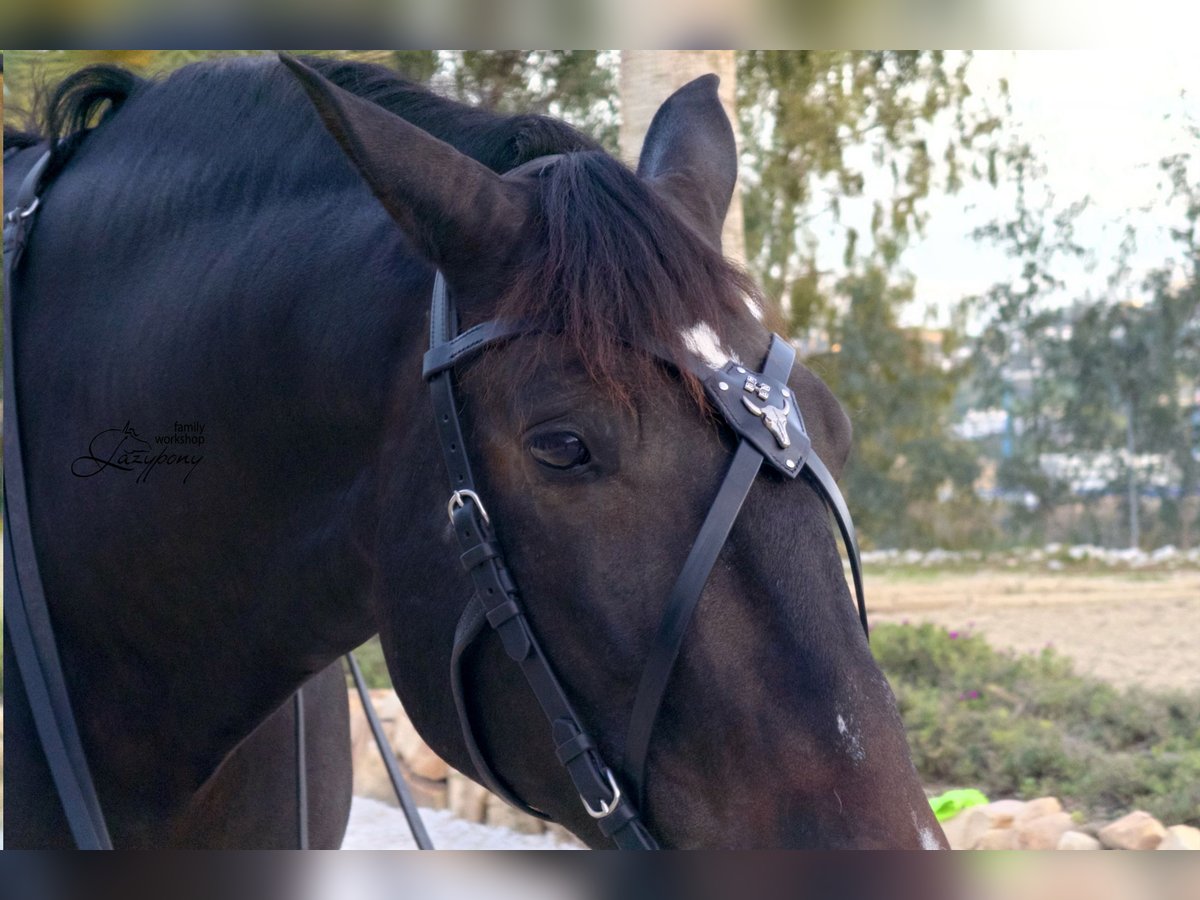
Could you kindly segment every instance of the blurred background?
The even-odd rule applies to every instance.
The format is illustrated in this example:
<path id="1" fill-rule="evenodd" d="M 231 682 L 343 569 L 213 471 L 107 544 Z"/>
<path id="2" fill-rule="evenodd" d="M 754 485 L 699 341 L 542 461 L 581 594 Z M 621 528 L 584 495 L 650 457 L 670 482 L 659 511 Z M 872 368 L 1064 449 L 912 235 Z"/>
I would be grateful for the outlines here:
<path id="1" fill-rule="evenodd" d="M 978 787 L 994 798 L 1059 798 L 1076 831 L 1092 836 L 1127 812 L 1144 809 L 1164 825 L 1200 825 L 1200 672 L 1195 663 L 1195 625 L 1200 607 L 1200 75 L 1193 52 L 1128 48 L 1067 51 L 321 51 L 389 67 L 446 95 L 508 111 L 535 111 L 565 118 L 633 164 L 652 113 L 674 88 L 703 73 L 717 71 L 741 148 L 741 181 L 725 234 L 725 250 L 752 272 L 780 313 L 804 361 L 828 382 L 854 422 L 854 451 L 842 482 L 865 552 L 875 651 L 897 692 L 917 764 L 933 795 L 949 787 Z M 92 61 L 116 62 L 149 76 L 230 51 L 8 51 L 5 61 L 5 122 L 22 126 L 59 78 Z M 377 648 L 367 647 L 364 660 L 426 803 L 507 827 L 532 829 L 425 754 L 391 695 Z M 383 794 L 362 777 L 361 792 Z"/>

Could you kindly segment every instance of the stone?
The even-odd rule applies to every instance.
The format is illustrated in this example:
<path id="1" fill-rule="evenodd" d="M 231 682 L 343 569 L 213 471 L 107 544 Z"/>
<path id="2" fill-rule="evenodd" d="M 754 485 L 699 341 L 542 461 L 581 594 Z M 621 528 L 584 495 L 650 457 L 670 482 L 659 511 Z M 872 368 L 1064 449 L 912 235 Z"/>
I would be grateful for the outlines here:
<path id="1" fill-rule="evenodd" d="M 1101 850 L 1102 846 L 1099 840 L 1092 836 L 1079 831 L 1069 830 L 1062 834 L 1057 845 L 1057 850 Z"/>
<path id="2" fill-rule="evenodd" d="M 967 808 L 941 824 L 952 850 L 970 850 L 982 836 L 993 827 L 989 816 L 981 806 Z"/>
<path id="3" fill-rule="evenodd" d="M 1065 833 L 1072 830 L 1074 823 L 1071 816 L 1064 812 L 1054 812 L 1034 818 L 1019 819 L 1012 828 L 1016 832 L 1018 849 L 1027 850 L 1052 850 L 1057 848 L 1060 840 Z"/>
<path id="4" fill-rule="evenodd" d="M 1157 847 L 1158 850 L 1187 850 L 1200 851 L 1200 829 L 1186 825 L 1175 825 L 1166 829 L 1166 835 Z"/>
<path id="5" fill-rule="evenodd" d="M 452 771 L 447 781 L 448 787 L 448 808 L 458 817 L 474 822 L 484 822 L 487 798 L 490 794 L 487 790 L 456 771 Z"/>
<path id="6" fill-rule="evenodd" d="M 1023 801 L 1012 799 L 1001 799 L 971 809 L 985 813 L 988 817 L 991 828 L 1006 828 L 1012 825 L 1015 819 L 1025 808 L 1027 804 Z"/>
<path id="7" fill-rule="evenodd" d="M 561 825 L 551 822 L 544 822 L 544 831 L 560 843 L 569 847 L 581 849 L 586 849 L 585 845 L 576 836 Z"/>
<path id="8" fill-rule="evenodd" d="M 1147 812 L 1139 810 L 1130 813 L 1099 830 L 1099 839 L 1105 846 L 1113 849 L 1134 850 L 1152 850 L 1157 848 L 1166 836 L 1167 832 L 1163 825 Z"/>
<path id="9" fill-rule="evenodd" d="M 390 741 L 398 756 L 403 760 L 408 771 L 417 777 L 433 781 L 444 781 L 449 775 L 449 766 L 422 739 L 406 715 L 401 715 L 392 723 Z"/>
<path id="10" fill-rule="evenodd" d="M 394 691 L 388 688 L 382 689 L 370 689 L 369 694 L 377 715 L 385 726 L 400 717 L 404 717 L 403 708 L 398 697 Z M 358 706 L 361 715 L 361 704 L 355 691 L 350 701 L 353 706 Z"/>
<path id="11" fill-rule="evenodd" d="M 1021 810 L 1015 813 L 1012 822 L 1013 826 L 1018 827 L 1027 822 L 1053 814 L 1061 813 L 1063 809 L 1060 801 L 1055 797 L 1043 797 L 1026 802 Z"/>
<path id="12" fill-rule="evenodd" d="M 484 821 L 489 825 L 507 828 L 518 833 L 529 834 L 541 834 L 544 830 L 544 825 L 542 821 L 516 809 L 496 795 L 489 793 L 487 797 Z"/>
<path id="13" fill-rule="evenodd" d="M 428 747 L 416 732 L 394 692 L 388 689 L 379 689 L 370 692 L 384 732 L 400 763 L 400 768 L 418 805 L 444 809 L 449 803 L 447 782 L 450 767 Z M 352 691 L 350 699 L 351 751 L 354 774 L 354 794 L 393 804 L 397 803 L 391 782 L 356 693 Z"/>
<path id="14" fill-rule="evenodd" d="M 1016 850 L 1018 846 L 1017 841 L 1017 833 L 1011 827 L 1001 829 L 992 829 L 985 833 L 975 845 L 973 849 L 980 850 Z"/>

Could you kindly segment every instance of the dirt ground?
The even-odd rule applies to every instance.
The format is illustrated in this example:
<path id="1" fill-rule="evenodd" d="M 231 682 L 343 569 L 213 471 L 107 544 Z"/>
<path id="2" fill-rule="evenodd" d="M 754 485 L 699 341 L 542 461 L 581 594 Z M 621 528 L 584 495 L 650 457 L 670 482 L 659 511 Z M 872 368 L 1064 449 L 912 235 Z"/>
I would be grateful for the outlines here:
<path id="1" fill-rule="evenodd" d="M 1200 689 L 1200 571 L 1181 571 L 1154 573 L 1076 574 L 985 572 L 968 574 L 932 573 L 928 576 L 868 571 L 866 584 L 868 603 L 873 622 L 932 622 L 950 629 L 968 629 L 984 635 L 994 646 L 1012 648 L 1021 652 L 1039 651 L 1048 644 L 1075 661 L 1076 670 L 1123 686 L 1135 684 L 1158 688 Z"/>

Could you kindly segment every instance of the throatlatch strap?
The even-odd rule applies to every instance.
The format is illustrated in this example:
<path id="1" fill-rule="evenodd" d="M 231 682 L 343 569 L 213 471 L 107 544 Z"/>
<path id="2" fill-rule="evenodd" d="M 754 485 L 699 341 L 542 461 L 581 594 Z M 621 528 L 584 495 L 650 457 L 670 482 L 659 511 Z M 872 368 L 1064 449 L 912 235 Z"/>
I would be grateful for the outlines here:
<path id="1" fill-rule="evenodd" d="M 869 643 L 869 627 L 863 581 L 861 560 L 851 515 L 842 495 L 832 475 L 814 451 L 807 460 L 804 474 L 815 488 L 833 515 L 845 545 L 851 569 L 860 623 Z"/>
<path id="2" fill-rule="evenodd" d="M 56 646 L 34 548 L 22 453 L 14 373 L 14 342 L 13 295 L 15 275 L 38 201 L 37 193 L 49 156 L 48 152 L 33 166 L 18 192 L 13 210 L 5 219 L 4 240 L 4 334 L 4 519 L 5 605 L 4 629 L 8 632 L 37 733 L 76 846 L 82 849 L 111 849 L 111 843 L 81 741 Z"/>

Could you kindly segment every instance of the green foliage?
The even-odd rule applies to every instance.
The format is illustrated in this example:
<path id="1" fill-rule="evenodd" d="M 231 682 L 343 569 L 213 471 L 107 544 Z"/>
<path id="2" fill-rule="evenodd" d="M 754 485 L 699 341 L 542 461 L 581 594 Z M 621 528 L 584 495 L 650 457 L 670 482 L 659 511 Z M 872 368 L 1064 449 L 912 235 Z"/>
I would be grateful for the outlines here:
<path id="1" fill-rule="evenodd" d="M 594 51 L 464 51 L 451 54 L 449 62 L 456 96 L 460 99 L 508 112 L 531 112 L 561 117 L 600 141 L 611 152 L 617 151 L 617 101 L 615 55 Z"/>
<path id="2" fill-rule="evenodd" d="M 1058 796 L 1087 815 L 1106 816 L 1141 807 L 1170 823 L 1200 823 L 1200 694 L 1160 693 L 1137 689 L 1121 691 L 1108 684 L 1073 674 L 1070 662 L 1048 648 L 1036 656 L 998 652 L 978 636 L 947 631 L 931 626 L 881 625 L 872 632 L 872 648 L 895 691 L 918 773 L 928 782 L 975 786 L 992 796 Z"/>
<path id="3" fill-rule="evenodd" d="M 386 664 L 378 636 L 377 635 L 353 651 L 362 673 L 364 680 L 369 688 L 375 689 L 392 687 Z M 347 683 L 350 688 L 354 687 L 353 680 L 347 672 Z"/>
<path id="4" fill-rule="evenodd" d="M 854 430 L 854 447 L 844 481 L 860 530 L 876 546 L 975 546 L 986 540 L 987 518 L 980 515 L 972 486 L 979 473 L 973 448 L 949 435 L 948 416 L 961 369 L 949 362 L 954 348 L 952 335 L 939 334 L 941 344 L 929 344 L 918 331 L 898 326 L 896 311 L 913 296 L 910 283 L 896 283 L 880 266 L 869 266 L 842 279 L 837 290 L 850 301 L 845 314 L 831 328 L 832 351 L 806 360 L 825 380 L 851 417 Z"/>
<path id="5" fill-rule="evenodd" d="M 865 196 L 874 204 L 868 246 L 854 229 L 846 229 L 844 258 L 848 269 L 865 253 L 889 269 L 896 264 L 909 236 L 920 231 L 927 217 L 923 202 L 939 190 L 957 190 L 967 173 L 983 177 L 986 155 L 976 152 L 988 144 L 1000 121 L 986 112 L 970 109 L 965 75 L 969 57 L 952 69 L 940 51 L 745 51 L 738 55 L 738 105 L 749 169 L 744 198 L 747 255 L 752 269 L 762 280 L 768 294 L 801 318 L 800 326 L 818 325 L 808 278 L 815 258 L 816 240 L 808 226 L 819 214 L 830 213 L 839 221 L 842 200 Z M 930 147 L 926 126 L 944 113 L 954 117 L 954 138 L 944 147 Z M 888 186 L 868 185 L 866 160 L 888 173 Z"/>
<path id="6" fill-rule="evenodd" d="M 949 361 L 959 339 L 954 328 L 943 329 L 940 346 L 930 346 L 917 331 L 899 326 L 898 313 L 913 300 L 914 284 L 901 268 L 902 252 L 912 236 L 921 232 L 926 220 L 926 201 L 936 193 L 957 190 L 967 177 L 983 178 L 1000 120 L 970 104 L 965 78 L 969 57 L 952 68 L 941 52 L 815 52 L 751 51 L 738 55 L 738 99 L 750 172 L 744 193 L 747 257 L 768 295 L 779 302 L 794 336 L 827 336 L 828 352 L 805 359 L 830 386 L 852 418 L 855 444 L 845 481 L 864 542 L 878 546 L 960 546 L 990 543 L 994 525 L 971 488 L 979 473 L 974 450 L 949 434 L 949 412 L 965 368 Z M 826 258 L 810 225 L 819 218 L 840 221 L 843 203 L 855 197 L 869 200 L 874 211 L 866 234 L 846 225 L 840 279 L 819 269 L 818 258 Z M 944 148 L 929 145 L 933 120 L 952 116 L 955 126 Z M 868 184 L 870 171 L 887 175 Z"/>

